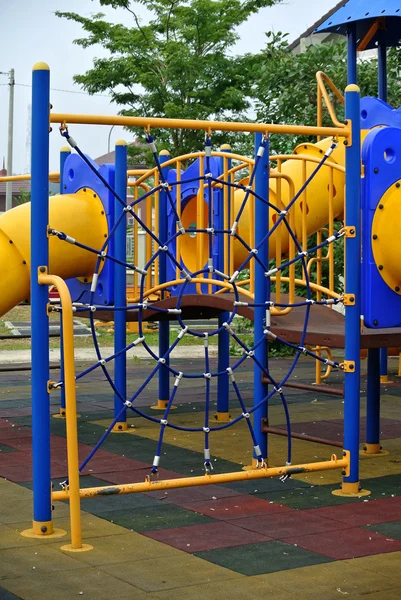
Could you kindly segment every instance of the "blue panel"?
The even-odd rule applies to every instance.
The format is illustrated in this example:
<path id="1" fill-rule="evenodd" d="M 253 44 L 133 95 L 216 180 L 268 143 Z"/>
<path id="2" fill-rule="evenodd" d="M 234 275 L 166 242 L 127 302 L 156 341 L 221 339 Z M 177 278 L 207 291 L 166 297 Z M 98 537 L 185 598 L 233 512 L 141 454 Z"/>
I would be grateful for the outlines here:
<path id="1" fill-rule="evenodd" d="M 64 193 L 69 194 L 76 193 L 79 189 L 88 188 L 94 191 L 99 197 L 103 204 L 108 223 L 109 232 L 114 224 L 114 197 L 92 170 L 86 164 L 77 154 L 71 154 L 67 159 L 65 163 L 63 177 L 64 187 Z M 95 294 L 94 301 L 97 304 L 109 305 L 114 303 L 114 266 L 111 260 L 106 260 L 98 279 L 97 289 Z M 90 285 L 75 279 L 69 279 L 67 282 L 71 295 L 73 301 L 89 302 L 90 290 Z M 114 189 L 114 165 L 102 165 L 100 168 L 95 162 L 91 161 L 99 172 Z M 114 236 L 113 236 L 107 249 L 108 253 L 114 255 Z"/>
<path id="2" fill-rule="evenodd" d="M 371 97 L 365 97 L 361 99 L 361 129 L 371 129 L 380 125 L 390 127 L 397 127 L 401 128 L 401 108 L 395 109 L 385 102 L 379 99 Z"/>
<path id="3" fill-rule="evenodd" d="M 395 0 L 367 1 L 365 0 L 350 0 L 342 6 L 316 29 L 313 33 L 327 32 L 331 32 L 343 35 L 347 34 L 348 25 L 352 23 L 356 23 L 356 37 L 360 40 L 365 36 L 375 19 L 379 17 L 386 17 L 387 46 L 398 46 L 400 38 L 401 16 L 401 0 Z M 375 48 L 378 40 L 377 33 L 368 44 L 367 49 Z"/>
<path id="4" fill-rule="evenodd" d="M 366 327 L 383 328 L 401 326 L 401 297 L 390 288 L 382 278 L 373 258 L 371 239 L 374 213 L 383 195 L 389 187 L 401 178 L 401 129 L 389 127 L 381 129 L 372 130 L 367 136 L 364 142 L 362 152 L 362 158 L 365 168 L 365 175 L 362 181 L 362 217 L 363 221 L 362 258 L 362 311 Z M 394 149 L 394 158 L 391 163 L 385 159 L 384 152 L 389 148 Z"/>
<path id="5" fill-rule="evenodd" d="M 181 172 L 181 214 L 183 214 L 190 199 L 197 195 L 199 190 L 199 181 L 190 181 L 199 177 L 199 158 L 189 166 L 187 170 Z M 213 193 L 214 215 L 214 223 L 215 229 L 223 228 L 222 216 L 219 215 L 219 199 L 221 191 L 216 189 Z M 171 237 L 176 230 L 175 216 L 170 205 L 168 205 L 168 237 Z M 216 178 L 221 174 L 220 165 L 220 158 L 214 157 L 210 157 L 210 169 L 213 177 Z M 167 256 L 167 280 L 175 280 L 175 275 L 176 265 Z M 215 268 L 221 268 L 218 262 L 218 241 L 222 234 L 217 234 L 213 246 L 213 263 Z M 175 169 L 171 169 L 168 174 L 168 183 L 175 182 L 177 177 Z M 196 293 L 196 284 L 188 284 L 186 288 L 186 293 L 191 294 Z M 174 240 L 169 246 L 171 253 L 176 257 L 176 243 Z M 172 197 L 175 204 L 176 201 L 176 186 L 172 186 Z M 170 288 L 172 295 L 176 295 L 179 291 L 178 286 Z M 206 203 L 208 198 L 208 193 L 206 183 L 204 197 Z M 202 287 L 203 293 L 207 293 L 207 287 L 205 283 Z M 182 267 L 186 267 L 181 260 Z"/>

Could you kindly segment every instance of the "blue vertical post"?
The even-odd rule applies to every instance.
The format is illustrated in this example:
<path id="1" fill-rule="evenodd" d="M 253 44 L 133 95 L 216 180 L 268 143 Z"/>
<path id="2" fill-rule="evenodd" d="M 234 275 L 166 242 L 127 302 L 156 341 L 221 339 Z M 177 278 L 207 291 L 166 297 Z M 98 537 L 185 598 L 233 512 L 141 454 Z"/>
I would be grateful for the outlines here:
<path id="1" fill-rule="evenodd" d="M 367 414 L 366 423 L 366 437 L 365 450 L 366 454 L 379 454 L 381 449 L 380 444 L 380 355 L 382 350 L 378 348 L 374 348 L 368 350 L 368 369 L 367 392 L 367 403 L 366 410 Z"/>
<path id="2" fill-rule="evenodd" d="M 387 348 L 379 349 L 368 349 L 368 378 L 367 395 L 366 418 L 366 435 L 365 452 L 368 454 L 376 454 L 381 452 L 380 439 L 380 386 L 381 376 L 383 376 L 383 382 L 388 382 L 387 369 Z M 387 55 L 386 32 L 380 29 L 379 34 L 378 57 L 378 95 L 380 100 L 387 101 Z"/>
<path id="3" fill-rule="evenodd" d="M 345 254 L 346 262 L 345 285 L 345 292 L 354 298 L 354 304 L 345 305 L 345 355 L 344 368 L 345 372 L 344 391 L 344 450 L 350 452 L 350 470 L 349 475 L 344 476 L 341 493 L 348 495 L 358 495 L 360 486 L 359 481 L 359 439 L 360 417 L 360 325 L 361 303 L 361 195 L 360 191 L 361 183 L 360 165 L 361 161 L 360 134 L 360 97 L 359 88 L 354 84 L 349 84 L 345 91 L 345 117 L 351 125 L 352 138 L 345 151 L 346 159 L 346 210 L 346 224 L 348 233 L 345 239 Z"/>
<path id="4" fill-rule="evenodd" d="M 159 194 L 159 220 L 158 224 L 159 234 L 159 238 L 162 245 L 168 240 L 168 200 L 166 191 L 162 190 Z M 158 400 L 156 409 L 164 410 L 168 404 L 169 396 L 169 370 L 162 365 L 159 370 L 158 391 Z M 159 357 L 164 356 L 168 350 L 170 345 L 169 336 L 170 330 L 169 321 L 159 321 Z M 159 256 L 159 283 L 163 283 L 167 281 L 167 256 L 165 252 L 161 252 Z M 170 158 L 168 150 L 162 150 L 159 155 L 159 159 L 161 165 Z M 166 181 L 169 168 L 166 167 L 161 170 Z M 161 299 L 164 299 L 164 290 L 161 293 Z M 169 364 L 169 358 L 167 358 L 167 364 Z"/>
<path id="5" fill-rule="evenodd" d="M 65 163 L 71 152 L 69 147 L 65 146 L 60 149 L 60 177 L 59 188 L 60 194 L 64 194 L 64 167 Z M 62 314 L 60 311 L 60 380 L 64 382 L 64 364 L 63 341 Z M 60 406 L 59 415 L 55 415 L 65 418 L 66 412 L 66 408 L 65 387 L 62 385 L 61 390 L 60 401 Z"/>
<path id="6" fill-rule="evenodd" d="M 348 85 L 353 84 L 357 84 L 357 50 L 356 27 L 356 23 L 352 23 L 348 25 L 347 34 L 347 79 Z"/>
<path id="7" fill-rule="evenodd" d="M 220 376 L 218 379 L 216 420 L 220 422 L 227 422 L 230 420 L 229 409 L 229 380 L 228 376 Z M 230 334 L 225 328 L 218 335 L 218 372 L 224 372 L 230 365 Z M 217 268 L 224 273 L 224 266 L 225 234 L 218 234 L 218 264 Z M 224 205 L 224 189 L 219 190 L 219 229 L 224 229 L 224 216 L 230 207 Z M 229 312 L 225 311 L 219 314 L 218 321 L 219 329 L 229 318 Z M 227 153 L 231 153 L 231 147 L 227 144 L 221 145 L 221 151 Z M 220 173 L 224 173 L 224 159 L 221 157 L 220 166 Z M 226 159 L 228 170 L 231 168 L 231 159 Z M 230 202 L 230 194 L 228 194 L 228 202 Z"/>
<path id="8" fill-rule="evenodd" d="M 126 141 L 116 141 L 115 150 L 115 191 L 126 203 L 127 195 L 127 148 Z M 127 222 L 124 208 L 119 201 L 115 198 L 115 221 L 124 214 L 115 231 L 115 258 L 126 264 L 126 252 Z M 123 264 L 114 263 L 114 300 L 115 306 L 126 306 L 126 268 Z M 126 311 L 119 310 L 114 312 L 114 350 L 116 354 L 126 347 Z M 114 361 L 114 380 L 115 386 L 121 396 L 126 400 L 126 353 L 122 352 Z M 125 409 L 113 427 L 113 432 L 122 432 L 127 430 L 126 411 Z M 114 400 L 114 419 L 121 412 L 122 404 L 120 397 L 115 393 Z"/>
<path id="9" fill-rule="evenodd" d="M 264 199 L 269 200 L 269 154 L 267 145 L 258 165 L 255 180 L 255 193 Z M 255 261 L 254 270 L 254 298 L 255 304 L 262 304 L 270 299 L 270 279 L 265 276 L 265 271 L 262 265 Z M 269 226 L 269 209 L 267 204 L 255 198 L 255 248 L 265 236 Z M 257 443 L 264 459 L 268 458 L 268 448 L 267 433 L 262 433 L 261 428 L 262 419 L 266 419 L 268 414 L 267 402 L 254 411 L 254 426 Z M 268 390 L 267 384 L 262 382 L 263 373 L 255 362 L 254 367 L 254 407 L 267 396 Z M 258 342 L 264 334 L 266 315 L 265 307 L 254 307 L 254 343 Z M 255 357 L 266 369 L 268 366 L 268 344 L 267 339 L 255 349 Z M 269 260 L 269 244 L 267 239 L 258 250 L 258 256 L 262 264 L 268 268 Z M 258 154 L 263 134 L 255 133 L 255 159 Z"/>
<path id="10" fill-rule="evenodd" d="M 51 462 L 50 441 L 50 401 L 48 388 L 49 374 L 49 322 L 47 313 L 48 287 L 38 284 L 38 273 L 48 271 L 48 245 L 47 230 L 49 219 L 49 188 L 48 184 L 49 150 L 49 110 L 50 76 L 49 67 L 44 63 L 37 63 L 33 68 L 32 91 L 31 205 L 31 313 L 32 325 L 31 329 L 32 393 L 32 443 L 33 465 L 33 532 L 40 535 L 52 534 L 53 530 L 51 503 L 51 477 L 50 466 Z"/>

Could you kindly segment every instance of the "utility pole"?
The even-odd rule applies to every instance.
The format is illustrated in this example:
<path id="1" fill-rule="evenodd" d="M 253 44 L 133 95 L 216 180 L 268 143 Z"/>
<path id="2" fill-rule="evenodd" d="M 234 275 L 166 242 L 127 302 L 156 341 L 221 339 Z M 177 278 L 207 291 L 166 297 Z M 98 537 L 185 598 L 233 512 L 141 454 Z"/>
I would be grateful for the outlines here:
<path id="1" fill-rule="evenodd" d="M 9 110 L 8 133 L 8 140 L 7 163 L 7 174 L 12 176 L 13 152 L 13 126 L 14 104 L 14 90 L 15 86 L 14 69 L 11 69 L 9 73 L 9 84 L 10 88 L 9 93 Z M 12 209 L 12 181 L 6 183 L 6 202 L 5 211 Z"/>

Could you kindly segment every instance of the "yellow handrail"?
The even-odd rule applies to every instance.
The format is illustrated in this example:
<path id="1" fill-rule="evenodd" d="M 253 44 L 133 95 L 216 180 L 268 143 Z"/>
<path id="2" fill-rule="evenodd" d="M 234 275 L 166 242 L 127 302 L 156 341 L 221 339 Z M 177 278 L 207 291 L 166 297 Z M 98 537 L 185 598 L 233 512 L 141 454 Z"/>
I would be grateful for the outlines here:
<path id="1" fill-rule="evenodd" d="M 66 400 L 66 422 L 67 444 L 68 474 L 69 487 L 68 496 L 70 504 L 71 544 L 73 549 L 82 548 L 82 533 L 81 528 L 80 505 L 79 466 L 77 424 L 76 391 L 74 353 L 73 316 L 71 296 L 64 280 L 57 276 L 39 272 L 38 279 L 39 285 L 53 285 L 58 291 L 62 307 L 63 354 L 64 364 L 64 384 Z"/>
<path id="2" fill-rule="evenodd" d="M 324 101 L 333 124 L 337 127 L 346 130 L 346 125 L 338 120 L 336 113 L 327 91 L 325 83 L 326 83 L 333 93 L 342 104 L 344 104 L 344 97 L 329 77 L 323 71 L 319 71 L 316 73 L 317 85 L 317 127 L 322 127 L 322 98 Z"/>

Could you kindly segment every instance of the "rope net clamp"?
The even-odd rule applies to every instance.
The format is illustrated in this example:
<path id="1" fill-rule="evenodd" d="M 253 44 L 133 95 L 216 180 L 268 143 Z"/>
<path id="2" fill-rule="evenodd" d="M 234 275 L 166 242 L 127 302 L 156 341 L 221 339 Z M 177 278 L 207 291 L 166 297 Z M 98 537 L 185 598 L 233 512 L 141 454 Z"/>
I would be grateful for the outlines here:
<path id="1" fill-rule="evenodd" d="M 203 373 L 203 377 L 206 379 L 211 379 L 211 373 L 209 372 L 207 373 Z"/>
<path id="2" fill-rule="evenodd" d="M 239 275 L 239 271 L 235 271 L 231 277 L 230 276 L 229 283 L 233 284 L 235 282 Z"/>
<path id="3" fill-rule="evenodd" d="M 226 370 L 230 379 L 230 381 L 231 383 L 235 382 L 235 377 L 233 371 L 231 367 L 227 367 Z"/>
<path id="4" fill-rule="evenodd" d="M 266 328 L 263 332 L 263 334 L 270 338 L 274 340 L 278 338 L 277 337 L 271 330 L 267 329 Z"/>
<path id="5" fill-rule="evenodd" d="M 183 236 L 186 232 L 186 231 L 180 219 L 176 222 L 178 230 Z"/>
<path id="6" fill-rule="evenodd" d="M 226 321 L 224 324 L 223 322 L 223 326 L 226 330 L 227 331 L 233 336 L 234 334 L 234 332 L 231 327 Z"/>
<path id="7" fill-rule="evenodd" d="M 96 292 L 97 284 L 99 275 L 98 273 L 94 273 L 93 276 L 90 291 L 93 292 L 91 293 Z"/>
<path id="8" fill-rule="evenodd" d="M 161 424 L 165 426 L 169 425 L 168 424 L 168 421 L 165 419 L 161 419 L 160 421 L 160 425 Z"/>
<path id="9" fill-rule="evenodd" d="M 244 418 L 249 419 L 250 417 L 250 413 L 246 412 L 243 412 L 242 415 Z"/>
<path id="10" fill-rule="evenodd" d="M 176 378 L 174 384 L 175 387 L 178 387 L 183 377 L 183 372 L 179 372 L 179 373 Z"/>
<path id="11" fill-rule="evenodd" d="M 213 269 L 213 271 L 215 274 L 228 281 L 230 280 L 230 276 L 216 269 Z"/>
<path id="12" fill-rule="evenodd" d="M 182 268 L 181 270 L 181 274 L 183 275 L 185 280 L 190 283 L 192 281 L 192 277 L 186 270 Z"/>
<path id="13" fill-rule="evenodd" d="M 235 236 L 236 234 L 237 229 L 238 225 L 238 223 L 239 222 L 235 221 L 234 222 L 231 229 L 230 234 L 231 236 Z"/>
<path id="14" fill-rule="evenodd" d="M 238 307 L 243 306 L 245 307 L 249 305 L 249 303 L 248 302 L 238 301 L 234 301 L 233 304 L 234 307 Z"/>
<path id="15" fill-rule="evenodd" d="M 124 403 L 124 407 L 125 406 L 129 408 L 133 407 L 131 406 L 133 405 L 131 401 L 126 400 Z"/>
<path id="16" fill-rule="evenodd" d="M 188 330 L 188 326 L 185 326 L 185 327 L 181 329 L 177 336 L 178 339 L 182 339 L 185 334 L 186 334 Z"/>
<path id="17" fill-rule="evenodd" d="M 145 337 L 143 336 L 138 338 L 133 342 L 133 346 L 136 346 L 145 341 Z"/>
<path id="18" fill-rule="evenodd" d="M 206 331 L 204 334 L 204 347 L 207 348 L 208 348 L 209 345 L 208 334 Z"/>
<path id="19" fill-rule="evenodd" d="M 270 277 L 276 273 L 277 273 L 279 269 L 277 267 L 275 268 L 270 270 L 266 272 L 265 273 L 265 277 Z"/>

